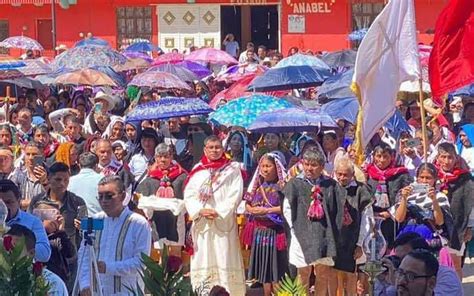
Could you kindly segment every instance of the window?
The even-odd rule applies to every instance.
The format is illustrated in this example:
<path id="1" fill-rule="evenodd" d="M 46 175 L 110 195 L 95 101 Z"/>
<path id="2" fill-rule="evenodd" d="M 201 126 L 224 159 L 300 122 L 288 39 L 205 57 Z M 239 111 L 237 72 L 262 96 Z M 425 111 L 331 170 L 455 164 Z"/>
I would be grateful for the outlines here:
<path id="1" fill-rule="evenodd" d="M 357 31 L 363 29 L 368 29 L 375 19 L 377 15 L 381 12 L 385 5 L 383 1 L 373 3 L 352 3 L 352 31 Z M 359 46 L 360 40 L 352 41 L 352 46 L 355 50 Z"/>
<path id="2" fill-rule="evenodd" d="M 120 49 L 129 45 L 139 39 L 151 41 L 152 37 L 152 7 L 120 7 L 116 9 L 117 29 L 117 44 Z"/>
<path id="3" fill-rule="evenodd" d="M 9 37 L 9 24 L 7 20 L 0 20 L 0 41 L 2 41 L 7 38 Z M 0 54 L 7 54 L 9 53 L 8 49 L 4 48 L 0 48 Z"/>

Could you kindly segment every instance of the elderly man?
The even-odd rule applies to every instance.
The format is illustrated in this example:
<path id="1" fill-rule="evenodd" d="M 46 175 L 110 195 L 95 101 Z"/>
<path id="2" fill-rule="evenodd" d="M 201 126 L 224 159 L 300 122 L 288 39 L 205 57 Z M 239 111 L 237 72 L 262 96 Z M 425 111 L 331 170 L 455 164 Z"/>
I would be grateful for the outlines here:
<path id="1" fill-rule="evenodd" d="M 35 252 L 35 259 L 41 262 L 48 262 L 51 254 L 51 247 L 45 230 L 41 222 L 37 217 L 25 212 L 20 209 L 20 192 L 18 186 L 9 180 L 0 180 L 0 199 L 4 202 L 8 209 L 8 214 L 6 222 L 7 226 L 11 227 L 13 225 L 18 224 L 24 226 L 32 231 L 36 237 Z"/>
<path id="2" fill-rule="evenodd" d="M 336 245 L 335 234 L 337 229 L 336 218 L 342 216 L 337 214 L 338 208 L 336 202 L 343 194 L 341 189 L 334 180 L 322 175 L 325 163 L 325 156 L 317 150 L 306 150 L 302 156 L 303 172 L 288 182 L 283 189 L 284 198 L 283 203 L 283 213 L 291 232 L 291 237 L 289 249 L 289 262 L 296 267 L 303 283 L 309 289 L 309 280 L 313 266 L 316 277 L 315 290 L 323 294 L 335 295 L 337 283 L 337 279 L 331 276 L 331 268 L 334 264 L 334 258 L 336 254 Z"/>
<path id="3" fill-rule="evenodd" d="M 144 196 L 139 201 L 138 208 L 151 209 L 151 212 L 148 218 L 153 222 L 153 240 L 159 244 L 163 243 L 169 247 L 171 255 L 181 257 L 181 247 L 184 246 L 185 232 L 185 213 L 184 209 L 178 206 L 183 203 L 169 202 L 183 199 L 183 184 L 188 173 L 173 159 L 173 150 L 171 146 L 161 142 L 156 148 L 154 157 L 155 161 L 147 171 L 147 176 L 137 187 L 136 192 Z M 156 246 L 158 249 L 162 246 Z"/>
<path id="4" fill-rule="evenodd" d="M 100 175 L 107 176 L 116 175 L 120 176 L 125 185 L 127 189 L 134 180 L 134 176 L 130 172 L 124 165 L 117 161 L 113 153 L 112 145 L 110 141 L 105 139 L 98 139 L 96 147 L 96 154 L 99 159 L 98 167 Z"/>
<path id="5" fill-rule="evenodd" d="M 244 270 L 237 230 L 235 211 L 241 200 L 243 189 L 243 181 L 239 163 L 231 162 L 225 157 L 222 142 L 215 136 L 209 136 L 204 142 L 204 156 L 191 172 L 185 185 L 184 196 L 186 208 L 193 223 L 191 231 L 194 243 L 194 253 L 191 258 L 191 282 L 194 287 L 198 287 L 207 281 L 210 286 L 218 285 L 223 286 L 232 296 L 245 296 Z"/>
<path id="6" fill-rule="evenodd" d="M 150 254 L 151 240 L 151 230 L 145 218 L 131 211 L 122 204 L 125 198 L 125 187 L 119 176 L 106 176 L 99 182 L 98 191 L 99 201 L 103 211 L 93 218 L 104 219 L 104 228 L 96 233 L 95 249 L 97 257 L 98 271 L 104 295 L 133 295 L 126 287 L 136 287 L 137 283 L 143 290 L 144 286 L 139 272 L 142 267 L 141 253 Z M 82 258 L 82 266 L 79 266 L 78 272 L 81 295 L 95 295 L 92 287 L 89 262 L 90 254 L 82 243 L 79 252 L 79 258 Z"/>

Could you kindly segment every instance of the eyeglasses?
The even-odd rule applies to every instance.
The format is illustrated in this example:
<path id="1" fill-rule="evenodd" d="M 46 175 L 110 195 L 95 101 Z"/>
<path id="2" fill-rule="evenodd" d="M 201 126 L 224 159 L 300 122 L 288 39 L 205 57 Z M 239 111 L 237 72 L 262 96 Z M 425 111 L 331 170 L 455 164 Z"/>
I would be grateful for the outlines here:
<path id="1" fill-rule="evenodd" d="M 98 200 L 101 201 L 103 200 L 108 201 L 112 200 L 116 194 L 111 192 L 106 192 L 102 193 L 99 193 L 98 196 Z"/>
<path id="2" fill-rule="evenodd" d="M 395 275 L 397 279 L 401 279 L 405 278 L 408 282 L 411 282 L 419 278 L 429 278 L 433 276 L 434 275 L 418 275 L 412 272 L 407 272 L 402 269 L 398 269 L 395 271 Z"/>

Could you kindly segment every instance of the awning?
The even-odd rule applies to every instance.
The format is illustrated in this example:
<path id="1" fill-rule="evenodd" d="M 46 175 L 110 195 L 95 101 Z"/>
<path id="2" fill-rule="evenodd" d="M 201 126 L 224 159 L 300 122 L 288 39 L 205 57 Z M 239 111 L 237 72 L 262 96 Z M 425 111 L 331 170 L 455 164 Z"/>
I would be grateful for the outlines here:
<path id="1" fill-rule="evenodd" d="M 52 3 L 52 0 L 0 0 L 0 4 L 7 5 L 17 6 L 26 5 L 31 5 L 40 6 L 47 5 Z M 55 3 L 60 5 L 63 8 L 68 8 L 69 6 L 70 5 L 77 4 L 77 0 L 55 0 Z"/>

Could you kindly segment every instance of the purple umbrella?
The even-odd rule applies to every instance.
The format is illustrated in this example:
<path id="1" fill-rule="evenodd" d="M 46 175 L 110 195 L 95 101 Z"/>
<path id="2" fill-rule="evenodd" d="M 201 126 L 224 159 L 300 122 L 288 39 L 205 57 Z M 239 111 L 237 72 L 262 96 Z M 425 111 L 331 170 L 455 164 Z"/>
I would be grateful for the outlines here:
<path id="1" fill-rule="evenodd" d="M 148 87 L 162 89 L 178 89 L 191 90 L 191 87 L 176 76 L 170 73 L 162 72 L 147 72 L 136 75 L 128 85 L 133 85 L 141 87 Z"/>
<path id="2" fill-rule="evenodd" d="M 52 72 L 52 68 L 47 64 L 37 59 L 33 59 L 35 60 L 24 60 L 25 65 L 27 66 L 17 69 L 26 76 L 31 76 L 44 74 L 48 74 Z"/>
<path id="3" fill-rule="evenodd" d="M 160 64 L 162 65 L 154 66 L 152 67 L 147 70 L 147 72 L 163 72 L 170 73 L 176 76 L 182 80 L 188 82 L 193 82 L 193 81 L 198 79 L 198 78 L 194 73 L 187 69 L 181 66 L 170 64 Z"/>
<path id="4" fill-rule="evenodd" d="M 148 63 L 152 63 L 153 62 L 153 58 L 146 54 L 141 52 L 128 51 L 124 51 L 122 54 L 128 58 L 131 59 L 142 59 L 148 62 Z"/>
<path id="5" fill-rule="evenodd" d="M 35 40 L 25 36 L 14 36 L 6 39 L 1 42 L 0 43 L 0 47 L 9 48 L 14 48 L 28 50 L 36 50 L 43 51 L 44 49 L 39 42 Z"/>
<path id="6" fill-rule="evenodd" d="M 197 63 L 190 61 L 181 61 L 183 62 L 176 63 L 176 65 L 184 67 L 192 72 L 201 79 L 202 78 L 206 77 L 212 74 L 212 72 L 206 67 L 198 63 Z"/>
<path id="7" fill-rule="evenodd" d="M 196 50 L 192 52 L 183 59 L 198 62 L 204 62 L 214 64 L 238 64 L 237 60 L 226 52 L 225 51 L 213 48 L 202 48 Z"/>

